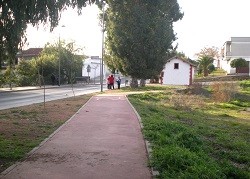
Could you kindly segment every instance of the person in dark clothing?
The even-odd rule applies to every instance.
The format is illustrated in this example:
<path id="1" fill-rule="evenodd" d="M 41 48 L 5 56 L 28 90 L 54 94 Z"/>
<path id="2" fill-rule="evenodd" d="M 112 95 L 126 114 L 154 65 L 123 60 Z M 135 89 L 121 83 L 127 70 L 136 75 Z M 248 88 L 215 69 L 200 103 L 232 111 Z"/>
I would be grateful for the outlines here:
<path id="1" fill-rule="evenodd" d="M 119 90 L 120 88 L 121 80 L 119 76 L 117 80 L 116 80 L 118 88 Z"/>

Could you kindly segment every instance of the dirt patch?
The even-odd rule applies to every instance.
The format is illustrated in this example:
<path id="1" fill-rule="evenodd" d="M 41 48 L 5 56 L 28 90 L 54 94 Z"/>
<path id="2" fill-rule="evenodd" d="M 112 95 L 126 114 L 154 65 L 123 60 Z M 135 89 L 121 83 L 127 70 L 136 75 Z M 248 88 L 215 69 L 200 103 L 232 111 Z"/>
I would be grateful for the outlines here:
<path id="1" fill-rule="evenodd" d="M 14 108 L 2 110 L 0 112 L 0 172 L 6 169 L 11 164 L 20 159 L 24 157 L 26 153 L 36 146 L 43 140 L 47 137 L 79 110 L 89 99 L 92 95 L 85 95 L 53 101 L 46 102 L 44 107 L 43 103 Z"/>

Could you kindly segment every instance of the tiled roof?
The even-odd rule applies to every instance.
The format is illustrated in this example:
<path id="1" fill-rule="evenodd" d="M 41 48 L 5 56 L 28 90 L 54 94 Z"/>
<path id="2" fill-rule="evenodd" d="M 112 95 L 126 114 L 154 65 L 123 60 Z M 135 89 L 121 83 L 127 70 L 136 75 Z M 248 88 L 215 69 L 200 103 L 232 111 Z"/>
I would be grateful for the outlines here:
<path id="1" fill-rule="evenodd" d="M 193 66 L 197 66 L 197 65 L 185 59 L 180 57 L 175 56 L 171 58 L 166 61 L 169 62 L 174 59 L 178 59 L 183 61 L 184 62 L 189 64 Z"/>
<path id="2" fill-rule="evenodd" d="M 30 48 L 27 50 L 25 50 L 21 52 L 18 56 L 25 57 L 35 57 L 39 55 L 43 49 L 44 48 Z"/>

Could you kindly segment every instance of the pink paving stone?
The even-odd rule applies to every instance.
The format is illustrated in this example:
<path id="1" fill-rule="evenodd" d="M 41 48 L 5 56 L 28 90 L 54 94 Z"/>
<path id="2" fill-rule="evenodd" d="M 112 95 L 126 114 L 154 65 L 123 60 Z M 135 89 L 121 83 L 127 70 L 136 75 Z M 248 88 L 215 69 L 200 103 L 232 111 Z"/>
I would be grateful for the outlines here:
<path id="1" fill-rule="evenodd" d="M 79 112 L 42 145 L 30 156 L 24 161 L 18 164 L 11 169 L 9 168 L 0 175 L 0 178 L 7 179 L 69 179 L 133 179 L 147 179 L 152 178 L 150 171 L 147 165 L 148 161 L 145 145 L 138 119 L 126 97 L 121 94 L 116 96 L 95 96 L 84 106 L 79 111 Z"/>

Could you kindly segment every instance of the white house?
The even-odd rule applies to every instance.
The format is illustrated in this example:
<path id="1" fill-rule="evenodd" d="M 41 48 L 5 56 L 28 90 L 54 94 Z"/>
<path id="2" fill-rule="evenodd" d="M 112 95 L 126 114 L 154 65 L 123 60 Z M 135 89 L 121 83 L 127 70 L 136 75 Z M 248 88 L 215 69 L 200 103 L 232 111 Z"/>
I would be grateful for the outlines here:
<path id="1" fill-rule="evenodd" d="M 221 68 L 225 70 L 228 74 L 232 74 L 236 73 L 236 69 L 231 67 L 230 65 L 231 61 L 238 58 L 242 58 L 248 61 L 248 67 L 242 68 L 241 68 L 239 73 L 245 73 L 250 75 L 250 69 L 249 71 L 250 65 L 250 37 L 231 37 L 231 40 L 225 42 L 221 50 L 220 67 Z"/>
<path id="2" fill-rule="evenodd" d="M 98 57 L 100 56 L 92 56 L 88 58 L 83 61 L 82 74 L 83 77 L 90 77 L 88 78 L 93 79 L 99 77 L 100 77 L 101 71 L 100 72 L 101 64 L 101 58 Z M 103 74 L 105 80 L 106 76 L 110 74 L 110 73 L 106 65 L 104 63 L 103 68 Z"/>
<path id="3" fill-rule="evenodd" d="M 161 74 L 162 82 L 162 84 L 171 85 L 191 85 L 193 81 L 194 77 L 195 67 L 195 65 L 186 60 L 183 59 L 178 57 L 172 57 L 174 58 L 170 58 L 165 65 L 165 66 Z"/>

